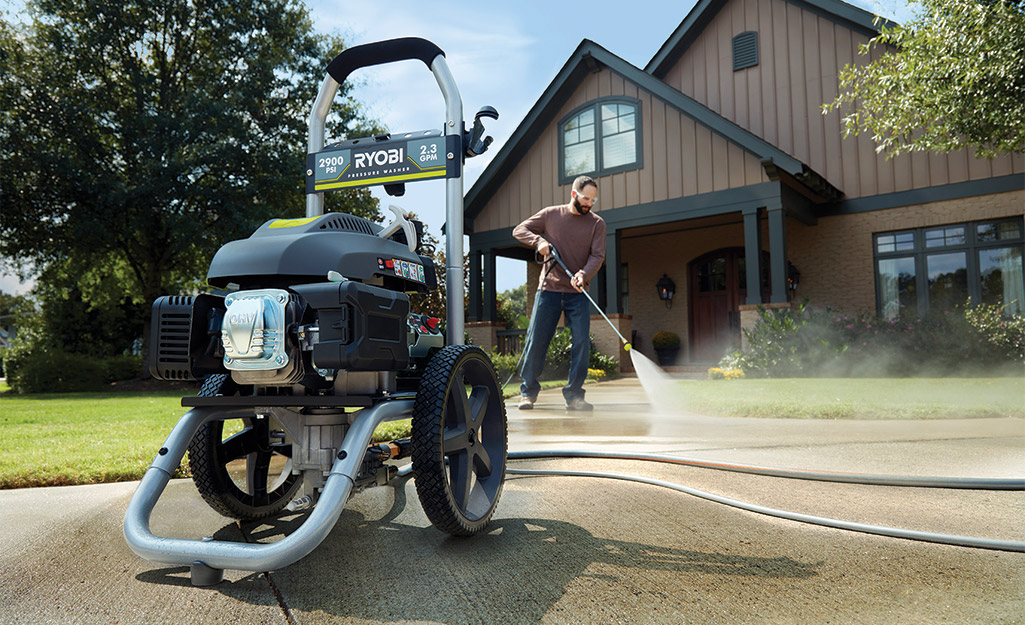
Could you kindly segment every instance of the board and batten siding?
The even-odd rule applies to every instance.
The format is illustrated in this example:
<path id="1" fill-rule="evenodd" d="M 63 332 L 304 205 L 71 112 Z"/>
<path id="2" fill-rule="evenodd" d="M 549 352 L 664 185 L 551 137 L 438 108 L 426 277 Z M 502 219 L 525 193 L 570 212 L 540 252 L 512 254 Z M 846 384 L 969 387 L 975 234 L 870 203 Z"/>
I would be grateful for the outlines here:
<path id="1" fill-rule="evenodd" d="M 577 107 L 607 96 L 623 96 L 640 99 L 643 168 L 599 177 L 599 202 L 595 212 L 755 184 L 768 181 L 757 157 L 696 122 L 654 95 L 606 67 L 584 79 L 548 125 L 542 129 L 528 151 L 485 206 L 473 224 L 477 232 L 513 227 L 542 208 L 569 201 L 570 185 L 558 185 L 559 154 L 558 123 Z"/>
<path id="2" fill-rule="evenodd" d="M 834 100 L 838 92 L 838 71 L 849 63 L 868 61 L 857 49 L 870 38 L 786 0 L 734 0 L 727 2 L 662 79 L 665 83 L 803 162 L 844 192 L 848 199 L 1025 172 L 1025 156 L 1019 153 L 990 160 L 973 157 L 967 150 L 950 154 L 916 153 L 887 160 L 875 152 L 875 142 L 866 134 L 844 139 L 839 112 L 822 115 L 821 104 Z M 732 38 L 745 31 L 758 32 L 759 65 L 736 72 L 732 71 Z M 880 53 L 876 47 L 870 58 L 877 58 Z"/>

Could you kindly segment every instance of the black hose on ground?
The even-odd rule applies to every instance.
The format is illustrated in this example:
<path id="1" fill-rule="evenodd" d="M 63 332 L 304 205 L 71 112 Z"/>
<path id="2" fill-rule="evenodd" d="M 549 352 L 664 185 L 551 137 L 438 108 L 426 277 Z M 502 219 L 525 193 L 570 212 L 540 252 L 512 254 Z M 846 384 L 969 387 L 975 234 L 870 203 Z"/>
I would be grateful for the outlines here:
<path id="1" fill-rule="evenodd" d="M 983 490 L 1025 490 L 1025 479 L 1001 478 L 979 478 L 879 475 L 765 467 L 708 461 L 690 458 L 656 454 L 567 450 L 531 451 L 511 452 L 506 456 L 512 460 L 563 458 L 595 458 L 651 461 L 695 467 L 776 477 L 869 485 L 937 488 Z"/>
<path id="2" fill-rule="evenodd" d="M 583 450 L 559 450 L 555 451 L 524 451 L 507 453 L 507 459 L 513 460 L 576 458 L 595 458 L 661 462 L 703 468 L 794 479 L 840 482 L 868 485 L 986 490 L 1025 490 L 1025 479 L 932 477 L 928 476 L 891 476 L 762 467 L 708 461 L 658 454 L 589 451 Z M 604 472 L 506 468 L 506 473 L 512 475 L 593 477 L 629 481 L 663 487 L 714 502 L 763 515 L 827 527 L 903 539 L 973 548 L 1025 553 L 1025 542 L 945 534 L 853 522 L 771 508 L 722 496 L 666 481 L 646 477 Z M 399 470 L 399 477 L 411 473 L 411 464 Z"/>

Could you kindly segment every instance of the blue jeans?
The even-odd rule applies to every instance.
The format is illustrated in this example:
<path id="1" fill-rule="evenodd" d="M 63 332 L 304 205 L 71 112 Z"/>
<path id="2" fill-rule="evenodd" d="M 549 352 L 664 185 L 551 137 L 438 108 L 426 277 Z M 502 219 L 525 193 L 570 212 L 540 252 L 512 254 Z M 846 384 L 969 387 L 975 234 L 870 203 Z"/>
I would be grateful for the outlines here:
<path id="1" fill-rule="evenodd" d="M 548 348 L 561 316 L 565 312 L 567 326 L 571 329 L 572 341 L 568 385 L 563 388 L 564 399 L 568 402 L 578 398 L 583 399 L 585 393 L 582 387 L 587 375 L 590 343 L 589 338 L 590 304 L 584 293 L 566 293 L 550 291 L 539 291 L 536 297 L 524 349 L 525 353 L 522 371 L 521 396 L 536 397 L 541 389 L 537 379 L 544 367 Z"/>

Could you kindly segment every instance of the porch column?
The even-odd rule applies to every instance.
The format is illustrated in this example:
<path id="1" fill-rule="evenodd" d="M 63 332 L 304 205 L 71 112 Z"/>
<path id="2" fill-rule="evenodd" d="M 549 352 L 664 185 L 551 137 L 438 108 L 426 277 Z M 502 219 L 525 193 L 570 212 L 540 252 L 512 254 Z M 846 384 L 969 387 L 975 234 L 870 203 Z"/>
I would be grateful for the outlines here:
<path id="1" fill-rule="evenodd" d="M 760 266 L 762 245 L 760 208 L 756 207 L 743 208 L 745 253 L 746 263 L 746 285 L 747 295 L 746 304 L 751 305 L 762 303 L 761 298 L 761 270 Z"/>
<path id="2" fill-rule="evenodd" d="M 771 303 L 787 303 L 786 266 L 787 252 L 786 248 L 785 225 L 786 215 L 780 202 L 780 206 L 767 206 L 770 243 L 770 276 L 772 292 Z"/>
<path id="3" fill-rule="evenodd" d="M 606 294 L 606 302 L 605 313 L 610 314 L 617 314 L 621 312 L 620 291 L 620 233 L 618 229 L 607 230 L 606 241 L 605 274 L 605 281 L 604 286 Z M 594 284 L 591 289 L 594 291 Z"/>
<path id="4" fill-rule="evenodd" d="M 481 266 L 482 254 L 481 250 L 471 250 L 469 257 L 469 286 L 468 309 L 468 321 L 475 322 L 481 320 L 483 311 L 482 308 L 482 283 Z"/>
<path id="5" fill-rule="evenodd" d="M 497 321 L 496 262 L 496 253 L 492 250 L 488 250 L 483 255 L 483 274 L 484 320 L 492 322 Z"/>

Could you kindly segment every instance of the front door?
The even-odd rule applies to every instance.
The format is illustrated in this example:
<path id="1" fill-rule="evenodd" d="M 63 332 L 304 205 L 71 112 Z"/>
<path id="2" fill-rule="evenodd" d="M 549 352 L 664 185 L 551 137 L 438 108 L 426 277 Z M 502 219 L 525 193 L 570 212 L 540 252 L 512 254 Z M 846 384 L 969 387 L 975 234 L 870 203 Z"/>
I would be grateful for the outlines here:
<path id="1" fill-rule="evenodd" d="M 690 304 L 690 358 L 691 362 L 708 363 L 718 362 L 726 352 L 740 348 L 740 320 L 739 307 L 747 298 L 745 250 L 742 246 L 713 251 L 693 261 L 689 266 Z M 762 256 L 763 289 L 767 282 L 764 275 L 768 266 L 767 255 Z"/>

